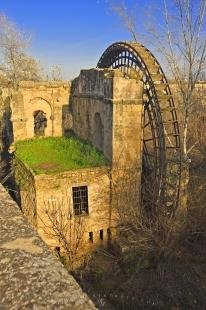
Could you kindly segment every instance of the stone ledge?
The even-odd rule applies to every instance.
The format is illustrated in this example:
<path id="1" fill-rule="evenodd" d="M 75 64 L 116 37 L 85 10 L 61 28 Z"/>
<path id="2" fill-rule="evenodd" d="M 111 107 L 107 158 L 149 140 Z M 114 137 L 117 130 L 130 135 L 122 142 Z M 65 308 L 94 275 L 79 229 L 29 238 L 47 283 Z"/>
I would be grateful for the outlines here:
<path id="1" fill-rule="evenodd" d="M 17 205 L 10 197 L 0 183 L 0 309 L 4 310 L 21 309 L 49 309 L 79 309 L 77 310 L 95 309 L 94 304 L 82 290 L 74 279 L 52 253 L 36 232 L 30 225 L 20 211 Z"/>
<path id="2" fill-rule="evenodd" d="M 22 81 L 19 83 L 19 87 L 22 88 L 37 88 L 41 87 L 52 88 L 57 88 L 61 87 L 70 88 L 70 84 L 69 81 L 41 81 L 37 82 L 31 81 Z"/>

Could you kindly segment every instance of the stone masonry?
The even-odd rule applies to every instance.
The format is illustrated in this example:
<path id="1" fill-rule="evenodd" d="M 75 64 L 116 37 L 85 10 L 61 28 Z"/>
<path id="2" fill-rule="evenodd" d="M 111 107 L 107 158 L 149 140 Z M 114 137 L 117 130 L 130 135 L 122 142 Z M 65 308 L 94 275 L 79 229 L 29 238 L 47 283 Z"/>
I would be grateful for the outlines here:
<path id="1" fill-rule="evenodd" d="M 11 120 L 13 124 L 13 131 L 14 141 L 21 140 L 34 137 L 34 113 L 37 111 L 41 111 L 45 113 L 47 121 L 47 124 L 45 130 L 45 136 L 62 136 L 63 134 L 67 110 L 64 106 L 68 106 L 69 92 L 69 84 L 60 82 L 21 82 L 18 91 L 12 93 L 11 106 L 12 113 Z"/>
<path id="2" fill-rule="evenodd" d="M 105 244 L 111 236 L 117 223 L 117 208 L 120 212 L 126 205 L 136 203 L 141 181 L 142 113 L 142 81 L 135 79 L 127 78 L 118 70 L 89 69 L 81 71 L 79 77 L 74 80 L 71 86 L 70 103 L 70 117 L 72 117 L 72 129 L 77 136 L 88 141 L 101 151 L 110 161 L 110 167 L 93 168 L 76 170 L 52 175 L 36 175 L 25 166 L 22 170 L 22 165 L 18 163 L 16 169 L 16 176 L 28 180 L 27 184 L 20 184 L 21 208 L 35 226 L 44 240 L 54 248 L 58 246 L 57 241 L 50 238 L 44 232 L 42 221 L 37 218 L 45 218 L 45 206 L 50 202 L 60 203 L 66 211 L 73 210 L 72 188 L 86 186 L 88 191 L 88 213 L 81 216 L 85 225 L 84 240 L 91 249 Z M 138 193 L 133 197 L 128 193 L 132 192 Z M 23 169 L 27 177 L 22 176 Z M 92 236 L 92 243 L 89 242 Z"/>
<path id="3" fill-rule="evenodd" d="M 87 310 L 96 308 L 83 292 L 72 276 L 70 275 L 59 261 L 50 251 L 36 232 L 30 225 L 20 211 L 17 205 L 10 197 L 0 184 L 0 309 L 5 310 L 28 309 L 70 309 Z"/>
<path id="4" fill-rule="evenodd" d="M 111 218 L 111 212 L 110 173 L 110 167 L 102 167 L 82 169 L 74 171 L 67 171 L 62 173 L 51 175 L 42 174 L 40 175 L 35 175 L 25 164 L 24 166 L 17 158 L 15 161 L 15 168 L 16 180 L 19 180 L 20 195 L 21 201 L 21 209 L 31 224 L 36 227 L 37 230 L 41 237 L 53 248 L 59 246 L 58 241 L 45 234 L 45 230 L 46 210 L 54 203 L 63 210 L 66 214 L 70 209 L 73 214 L 72 187 L 87 186 L 88 190 L 88 207 L 89 213 L 81 217 L 84 225 L 84 232 L 83 237 L 85 246 L 91 250 L 99 246 L 104 246 L 107 242 L 107 237 L 108 229 L 112 229 L 114 223 Z M 93 238 L 92 243 L 89 241 L 89 232 L 92 232 Z M 100 239 L 100 230 L 102 230 L 103 237 Z"/>
<path id="5" fill-rule="evenodd" d="M 96 147 L 101 150 L 104 154 L 113 164 L 124 165 L 131 165 L 142 160 L 136 157 L 141 155 L 141 135 L 142 131 L 141 127 L 142 115 L 142 97 L 143 83 L 135 79 L 129 79 L 124 77 L 120 70 L 98 69 L 92 69 L 88 70 L 82 70 L 78 78 L 73 81 L 70 97 L 70 102 L 73 120 L 73 131 L 80 137 L 91 142 Z"/>

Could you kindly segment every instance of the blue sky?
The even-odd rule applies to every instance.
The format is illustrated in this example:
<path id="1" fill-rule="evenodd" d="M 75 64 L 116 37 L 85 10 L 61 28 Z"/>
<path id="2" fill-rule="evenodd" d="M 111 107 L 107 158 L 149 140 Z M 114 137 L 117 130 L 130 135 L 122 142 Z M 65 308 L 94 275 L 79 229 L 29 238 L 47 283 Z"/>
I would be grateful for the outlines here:
<path id="1" fill-rule="evenodd" d="M 116 41 L 123 40 L 127 40 L 130 38 L 128 34 L 121 25 L 119 20 L 108 8 L 108 0 L 9 0 L 0 0 L 0 11 L 3 11 L 11 20 L 15 21 L 19 28 L 26 30 L 32 34 L 32 44 L 31 53 L 40 60 L 43 66 L 48 67 L 55 65 L 59 65 L 63 68 L 64 78 L 70 79 L 78 75 L 81 68 L 88 68 L 95 67 L 101 55 L 107 46 Z M 137 14 L 138 22 L 138 26 L 142 27 L 145 11 L 150 4 L 160 2 L 160 0 L 135 0 L 138 4 Z M 126 0 L 127 5 L 132 4 L 133 0 Z"/>

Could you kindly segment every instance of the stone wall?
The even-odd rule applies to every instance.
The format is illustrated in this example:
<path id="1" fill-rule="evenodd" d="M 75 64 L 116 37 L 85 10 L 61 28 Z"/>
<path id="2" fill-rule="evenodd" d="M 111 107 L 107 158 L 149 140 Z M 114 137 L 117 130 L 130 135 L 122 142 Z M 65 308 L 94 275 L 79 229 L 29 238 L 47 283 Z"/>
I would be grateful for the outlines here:
<path id="1" fill-rule="evenodd" d="M 142 141 L 142 123 L 143 103 L 142 96 L 143 86 L 142 82 L 134 79 L 129 79 L 122 77 L 114 76 L 113 81 L 113 109 L 112 132 L 112 149 L 113 155 L 112 159 L 113 165 L 118 166 L 131 167 L 136 165 L 141 167 Z"/>
<path id="2" fill-rule="evenodd" d="M 2 151 L 3 152 L 6 152 L 13 141 L 13 132 L 11 120 L 10 98 L 10 97 L 8 94 L 8 92 L 2 91 L 4 90 L 0 89 L 0 155 Z"/>
<path id="3" fill-rule="evenodd" d="M 107 232 L 108 228 L 111 228 L 110 189 L 109 168 L 107 167 L 83 169 L 73 171 L 68 171 L 63 173 L 52 175 L 36 175 L 35 178 L 36 196 L 37 202 L 37 216 L 38 220 L 37 227 L 39 233 L 46 242 L 52 246 L 58 246 L 57 241 L 48 236 L 45 235 L 45 223 L 42 222 L 42 217 L 45 217 L 44 213 L 46 208 L 52 204 L 57 204 L 57 206 L 63 208 L 67 212 L 74 214 L 73 203 L 72 187 L 87 186 L 88 190 L 88 214 L 80 215 L 84 226 L 84 232 L 83 237 L 84 245 L 88 246 L 92 249 L 101 245 L 105 245 L 107 242 Z M 93 243 L 89 238 L 89 233 L 92 233 L 93 237 Z M 100 230 L 103 230 L 103 241 L 100 237 Z"/>
<path id="4" fill-rule="evenodd" d="M 68 272 L 54 255 L 50 251 L 34 229 L 30 225 L 20 211 L 18 207 L 5 190 L 0 183 L 0 308 L 5 310 L 26 309 L 76 309 L 80 310 L 95 309 L 95 306 L 87 296 L 81 289 L 72 276 Z"/>
<path id="5" fill-rule="evenodd" d="M 54 248 L 59 245 L 57 240 L 50 235 L 47 234 L 45 230 L 46 226 L 46 210 L 54 205 L 68 213 L 74 214 L 73 203 L 72 187 L 87 186 L 88 190 L 88 214 L 81 215 L 82 223 L 84 226 L 83 241 L 85 246 L 91 249 L 101 246 L 106 246 L 108 239 L 108 229 L 112 230 L 112 227 L 116 224 L 112 221 L 111 214 L 111 193 L 110 188 L 111 184 L 110 171 L 110 167 L 93 168 L 81 169 L 73 171 L 67 171 L 63 173 L 48 175 L 34 175 L 25 164 L 23 168 L 21 162 L 17 159 L 15 160 L 16 166 L 16 179 L 19 185 L 21 209 L 28 218 L 30 222 L 34 225 L 45 242 Z M 89 241 L 90 236 L 92 232 L 93 242 Z M 100 229 L 102 232 L 104 238 L 100 238 Z M 27 179 L 26 183 L 23 182 Z"/>
<path id="6" fill-rule="evenodd" d="M 15 180 L 15 199 L 20 207 L 23 213 L 27 218 L 30 223 L 35 227 L 37 224 L 37 212 L 36 195 L 35 180 L 35 176 L 31 169 L 30 170 L 28 166 L 15 156 L 13 159 L 14 178 Z"/>
<path id="7" fill-rule="evenodd" d="M 119 217 L 125 216 L 128 205 L 135 206 L 136 210 L 139 206 L 139 201 L 136 197 L 140 197 L 142 159 L 142 139 L 143 97 L 143 83 L 135 78 L 126 78 L 122 72 L 118 70 L 104 69 L 92 69 L 88 70 L 82 70 L 78 78 L 73 83 L 70 98 L 70 102 L 73 119 L 73 129 L 76 134 L 82 138 L 88 140 L 99 149 L 103 151 L 105 156 L 111 161 L 112 167 L 112 176 L 111 193 L 112 197 L 113 217 Z"/>
<path id="8" fill-rule="evenodd" d="M 106 157 L 111 160 L 112 168 L 112 172 L 107 168 L 94 168 L 81 170 L 71 171 L 53 175 L 34 175 L 35 203 L 38 208 L 32 208 L 37 213 L 37 221 L 36 226 L 43 239 L 47 241 L 52 247 L 59 246 L 54 238 L 46 236 L 43 225 L 45 206 L 49 204 L 56 203 L 63 206 L 65 210 L 73 210 L 72 191 L 72 187 L 84 186 L 88 186 L 89 210 L 89 214 L 82 216 L 85 226 L 84 241 L 92 247 L 102 244 L 108 240 L 108 229 L 116 226 L 118 218 L 118 211 L 126 215 L 128 205 L 133 206 L 138 203 L 137 197 L 140 197 L 142 156 L 142 109 L 143 105 L 142 96 L 143 86 L 140 80 L 126 78 L 121 71 L 117 70 L 103 69 L 92 69 L 88 70 L 82 70 L 78 78 L 73 81 L 71 91 L 69 106 L 63 106 L 67 114 L 67 121 L 72 127 L 76 135 L 83 139 L 90 141 L 93 145 L 103 152 Z M 27 84 L 24 93 L 24 98 L 32 97 L 33 94 L 29 95 L 29 89 Z M 93 243 L 88 243 L 92 232 Z M 104 237 L 100 236 L 100 230 Z M 123 214 L 119 214 L 119 219 L 122 215 Z"/>
<path id="9" fill-rule="evenodd" d="M 70 88 L 68 83 L 58 82 L 29 82 L 21 82 L 18 91 L 12 93 L 12 97 L 11 104 L 13 129 L 14 141 L 21 140 L 34 137 L 34 113 L 37 111 L 42 111 L 45 113 L 47 121 L 47 125 L 45 128 L 45 136 L 62 136 L 64 131 L 63 124 L 65 119 L 68 112 L 64 107 L 68 105 Z"/>
<path id="10" fill-rule="evenodd" d="M 91 142 L 92 144 L 103 152 L 107 158 L 111 160 L 112 156 L 112 120 L 113 108 L 111 100 L 112 96 L 112 77 L 110 77 L 108 69 L 107 71 L 95 69 L 88 70 L 82 70 L 78 78 L 73 81 L 70 102 L 73 121 L 73 131 L 80 137 Z M 108 74 L 107 78 L 104 76 Z"/>
<path id="11" fill-rule="evenodd" d="M 132 79 L 126 78 L 119 70 L 99 69 L 91 69 L 89 70 L 82 70 L 78 78 L 73 82 L 70 102 L 72 111 L 73 121 L 73 129 L 76 134 L 82 138 L 91 142 L 96 147 L 101 150 L 110 161 L 115 164 L 120 161 L 125 165 L 132 165 L 140 161 L 142 130 L 141 126 L 142 120 L 142 93 L 143 87 L 142 82 Z"/>

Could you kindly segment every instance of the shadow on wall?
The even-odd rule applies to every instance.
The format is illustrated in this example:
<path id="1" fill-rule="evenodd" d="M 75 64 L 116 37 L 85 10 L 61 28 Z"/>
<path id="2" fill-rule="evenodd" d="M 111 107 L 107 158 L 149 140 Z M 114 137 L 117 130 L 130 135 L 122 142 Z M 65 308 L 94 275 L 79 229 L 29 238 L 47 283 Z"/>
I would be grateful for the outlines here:
<path id="1" fill-rule="evenodd" d="M 104 149 L 104 127 L 101 118 L 100 113 L 96 112 L 98 113 L 95 113 L 93 121 L 93 142 L 94 146 L 98 148 L 99 150 L 103 151 Z"/>
<path id="2" fill-rule="evenodd" d="M 6 152 L 8 152 L 8 150 L 10 146 L 13 142 L 14 141 L 13 130 L 13 126 L 11 121 L 12 111 L 10 105 L 10 99 L 8 96 L 4 101 L 1 97 L 1 99 L 3 102 L 3 113 L 1 123 L 2 121 L 1 128 L 1 136 L 2 150 Z"/>
<path id="3" fill-rule="evenodd" d="M 9 152 L 9 149 L 14 140 L 13 129 L 12 120 L 11 122 L 12 111 L 10 105 L 10 97 L 5 97 L 7 98 L 3 99 L 0 93 L 0 180 L 3 185 L 9 188 L 12 188 L 13 181 L 12 180 L 12 170 L 11 166 L 12 156 Z"/>
<path id="4" fill-rule="evenodd" d="M 68 136 L 73 125 L 72 116 L 71 106 L 68 104 L 62 106 L 62 136 Z"/>

